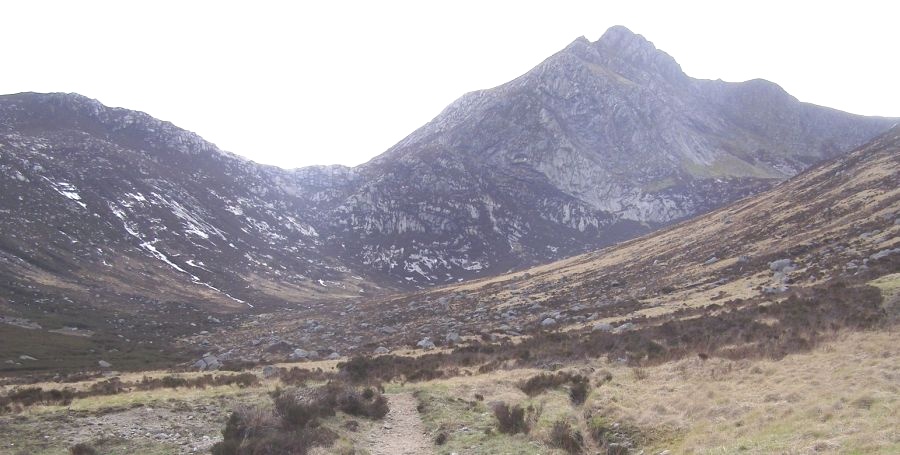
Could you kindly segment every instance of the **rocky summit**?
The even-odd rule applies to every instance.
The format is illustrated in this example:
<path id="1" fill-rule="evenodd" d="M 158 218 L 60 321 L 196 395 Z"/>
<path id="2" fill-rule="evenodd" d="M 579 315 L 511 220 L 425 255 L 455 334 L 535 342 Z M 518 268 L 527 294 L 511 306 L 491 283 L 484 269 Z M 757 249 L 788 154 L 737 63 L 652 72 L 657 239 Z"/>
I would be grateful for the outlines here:
<path id="1" fill-rule="evenodd" d="M 360 179 L 341 200 L 331 219 L 353 231 L 361 262 L 423 284 L 466 278 L 479 269 L 501 270 L 569 255 L 631 237 L 676 220 L 696 215 L 769 187 L 824 159 L 832 158 L 886 130 L 895 120 L 862 117 L 799 102 L 774 83 L 758 80 L 739 83 L 693 79 L 684 74 L 674 59 L 625 27 L 614 27 L 593 43 L 582 37 L 517 79 L 496 88 L 465 94 L 434 119 L 379 157 L 353 170 Z"/>

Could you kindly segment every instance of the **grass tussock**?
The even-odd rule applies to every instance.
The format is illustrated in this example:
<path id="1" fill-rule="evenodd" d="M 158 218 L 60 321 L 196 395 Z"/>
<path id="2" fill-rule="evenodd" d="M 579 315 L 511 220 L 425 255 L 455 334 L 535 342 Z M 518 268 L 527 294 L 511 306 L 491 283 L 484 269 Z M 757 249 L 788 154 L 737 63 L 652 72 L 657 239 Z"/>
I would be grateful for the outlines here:
<path id="1" fill-rule="evenodd" d="M 533 376 L 519 384 L 518 388 L 528 395 L 533 396 L 539 395 L 548 390 L 562 387 L 568 384 L 570 400 L 576 405 L 580 405 L 585 402 L 590 391 L 590 382 L 589 378 L 583 375 L 566 372 L 558 372 L 554 374 L 543 373 Z"/>
<path id="2" fill-rule="evenodd" d="M 585 449 L 584 438 L 581 432 L 572 426 L 572 424 L 566 420 L 557 420 L 554 424 L 550 432 L 549 445 L 559 448 L 569 454 L 581 454 Z"/>
<path id="3" fill-rule="evenodd" d="M 492 408 L 493 413 L 497 421 L 497 428 L 500 433 L 512 435 L 521 433 L 528 434 L 539 420 L 543 410 L 541 406 L 529 406 L 525 409 L 520 405 L 510 405 L 504 402 L 498 402 Z"/>

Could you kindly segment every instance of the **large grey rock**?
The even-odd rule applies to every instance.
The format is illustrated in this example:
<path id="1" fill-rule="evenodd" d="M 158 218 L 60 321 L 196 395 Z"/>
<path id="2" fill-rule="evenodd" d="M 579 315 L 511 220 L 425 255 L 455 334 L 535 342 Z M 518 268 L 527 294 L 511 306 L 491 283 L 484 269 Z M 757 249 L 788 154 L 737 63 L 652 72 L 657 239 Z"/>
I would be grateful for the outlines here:
<path id="1" fill-rule="evenodd" d="M 884 249 L 877 252 L 869 256 L 869 259 L 873 260 L 877 260 L 888 256 L 892 254 L 900 254 L 900 248 L 895 248 L 893 249 Z"/>
<path id="2" fill-rule="evenodd" d="M 427 350 L 433 349 L 436 347 L 434 343 L 427 337 L 425 337 L 417 343 L 417 347 Z"/>
<path id="3" fill-rule="evenodd" d="M 556 325 L 557 323 L 556 319 L 549 317 L 547 317 L 541 321 L 541 326 L 544 327 L 548 327 Z"/>
<path id="4" fill-rule="evenodd" d="M 631 330 L 635 327 L 633 323 L 628 322 L 618 326 L 613 329 L 613 333 L 621 333 L 626 331 Z"/>
<path id="5" fill-rule="evenodd" d="M 111 368 L 112 366 L 112 364 L 104 360 L 99 360 L 98 363 L 99 367 L 104 369 Z"/>
<path id="6" fill-rule="evenodd" d="M 777 294 L 786 292 L 790 289 L 786 285 L 780 284 L 776 284 L 774 285 L 763 286 L 762 291 L 765 294 Z"/>
<path id="7" fill-rule="evenodd" d="M 600 323 L 594 324 L 591 331 L 610 332 L 613 330 L 613 326 L 611 324 L 602 322 Z"/>
<path id="8" fill-rule="evenodd" d="M 198 369 L 204 371 L 218 370 L 222 365 L 218 358 L 214 355 L 206 355 L 194 363 L 193 367 Z"/>
<path id="9" fill-rule="evenodd" d="M 792 260 L 787 258 L 785 259 L 780 259 L 769 263 L 770 270 L 774 272 L 778 272 L 787 273 L 794 270 L 794 266 Z"/>

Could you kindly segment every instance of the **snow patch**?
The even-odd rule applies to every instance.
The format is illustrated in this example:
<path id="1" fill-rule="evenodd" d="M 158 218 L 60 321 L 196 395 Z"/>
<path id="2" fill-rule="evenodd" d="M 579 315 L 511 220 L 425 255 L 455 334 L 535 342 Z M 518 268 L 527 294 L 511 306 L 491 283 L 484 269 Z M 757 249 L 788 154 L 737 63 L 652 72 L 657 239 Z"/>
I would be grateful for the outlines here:
<path id="1" fill-rule="evenodd" d="M 81 202 L 81 196 L 77 193 L 77 188 L 73 185 L 64 181 L 56 182 L 46 177 L 42 177 L 49 182 L 54 190 L 61 195 L 75 202 L 83 208 L 87 208 L 85 203 Z"/>
<path id="2" fill-rule="evenodd" d="M 200 216 L 192 213 L 177 201 L 168 199 L 154 192 L 152 196 L 161 203 L 167 206 L 172 212 L 176 216 L 181 219 L 185 227 L 185 233 L 195 235 L 206 240 L 212 235 L 216 235 L 224 241 L 227 240 L 223 232 L 211 224 L 202 219 Z"/>

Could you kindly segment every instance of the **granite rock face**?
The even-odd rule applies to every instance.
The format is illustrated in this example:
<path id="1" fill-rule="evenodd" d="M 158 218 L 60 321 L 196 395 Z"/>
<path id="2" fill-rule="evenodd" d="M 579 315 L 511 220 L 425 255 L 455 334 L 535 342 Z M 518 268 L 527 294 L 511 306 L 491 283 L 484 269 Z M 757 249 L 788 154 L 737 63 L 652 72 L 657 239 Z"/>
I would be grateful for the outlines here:
<path id="1" fill-rule="evenodd" d="M 446 108 L 439 116 L 372 161 L 351 170 L 355 183 L 346 186 L 327 218 L 352 234 L 345 239 L 357 261 L 411 282 L 434 284 L 559 258 L 639 235 L 659 226 L 702 213 L 767 188 L 820 161 L 834 157 L 888 129 L 896 120 L 862 117 L 800 102 L 772 82 L 756 80 L 739 83 L 693 79 L 684 74 L 675 59 L 624 27 L 613 27 L 594 43 L 581 37 L 516 80 L 495 88 L 466 94 Z"/>

